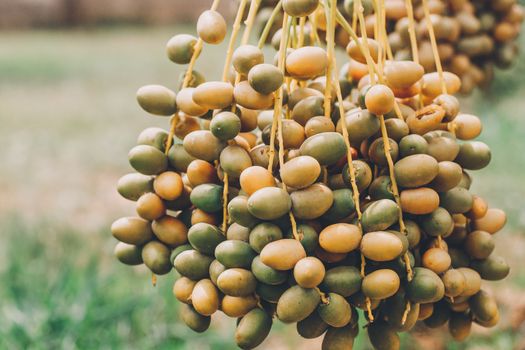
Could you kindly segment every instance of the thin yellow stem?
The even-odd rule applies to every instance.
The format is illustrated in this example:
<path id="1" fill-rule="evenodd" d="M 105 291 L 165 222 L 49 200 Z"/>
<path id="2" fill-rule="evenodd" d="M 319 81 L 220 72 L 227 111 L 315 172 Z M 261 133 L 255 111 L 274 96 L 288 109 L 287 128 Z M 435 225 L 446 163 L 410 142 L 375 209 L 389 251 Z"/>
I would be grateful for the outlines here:
<path id="1" fill-rule="evenodd" d="M 380 7 L 381 19 L 380 36 L 383 44 L 383 48 L 384 52 L 382 58 L 383 69 L 384 69 L 389 52 L 390 45 L 389 44 L 388 37 L 386 29 L 386 11 L 384 1 L 386 0 L 377 0 L 379 1 L 381 5 Z"/>
<path id="2" fill-rule="evenodd" d="M 292 212 L 290 210 L 289 215 L 289 217 L 292 229 L 292 234 L 294 238 L 295 239 L 300 241 L 301 239 L 298 233 L 297 228 L 297 224 L 294 216 Z"/>
<path id="3" fill-rule="evenodd" d="M 203 41 L 200 37 L 194 47 L 194 52 L 190 60 L 185 76 L 182 87 L 183 88 L 187 87 L 191 79 L 193 68 L 195 64 L 196 60 L 199 56 L 203 46 Z M 214 0 L 210 8 L 211 10 L 215 11 L 218 7 L 220 3 L 220 0 Z"/>
<path id="4" fill-rule="evenodd" d="M 339 85 L 339 80 L 336 75 L 334 80 L 339 108 L 339 114 L 341 117 L 341 127 L 346 147 L 346 157 L 348 165 L 348 171 L 350 175 L 350 184 L 352 188 L 352 193 L 355 205 L 355 210 L 357 214 L 358 226 L 361 227 L 361 205 L 359 201 L 359 189 L 357 186 L 356 173 L 354 165 L 352 158 L 352 148 L 350 145 L 350 135 L 348 134 L 348 130 L 346 126 L 345 113 L 343 105 L 343 98 L 341 94 L 341 88 Z"/>
<path id="5" fill-rule="evenodd" d="M 387 161 L 393 194 L 398 207 L 398 216 L 400 231 L 405 234 L 407 233 L 403 218 L 403 212 L 401 206 L 398 187 L 394 172 L 394 163 L 390 153 L 390 144 L 385 122 L 383 115 L 378 115 L 380 122 L 380 128 L 382 137 L 385 156 Z M 379 80 L 382 81 L 382 71 L 383 61 L 381 48 L 386 40 L 386 29 L 379 31 L 377 40 L 379 48 L 378 55 L 378 63 L 377 61 L 379 76 Z M 377 0 L 376 5 L 376 19 L 383 27 L 386 22 L 386 14 L 382 0 Z M 412 272 L 410 264 L 406 264 L 407 273 L 409 280 L 412 278 Z M 361 273 L 364 274 L 364 259 L 362 256 L 362 268 Z M 360 5 L 361 1 L 357 0 Z M 407 254 L 404 258 L 408 258 Z"/>
<path id="6" fill-rule="evenodd" d="M 336 17 L 335 10 L 336 5 L 333 4 L 333 0 L 325 0 L 325 4 L 324 8 L 327 21 L 327 33 L 326 31 L 327 49 L 328 64 L 327 66 L 325 79 L 324 104 L 324 113 L 325 117 L 329 118 L 331 113 L 331 102 L 332 98 L 331 93 L 333 69 L 334 62 L 335 36 L 335 25 Z"/>
<path id="7" fill-rule="evenodd" d="M 182 88 L 186 88 L 188 85 L 191 79 L 194 65 L 199 55 L 202 50 L 203 43 L 202 39 L 199 38 L 196 43 L 194 47 L 194 51 L 189 63 L 184 79 L 183 83 Z M 173 143 L 174 134 L 176 126 L 179 120 L 178 112 L 173 115 L 171 121 L 170 130 L 168 136 L 165 147 L 165 154 L 168 154 L 171 147 Z"/>
<path id="8" fill-rule="evenodd" d="M 183 82 L 182 88 L 186 88 L 188 85 L 191 79 L 194 65 L 202 50 L 203 45 L 203 41 L 200 37 L 196 43 L 194 47 L 194 51 L 191 58 L 186 71 Z M 178 113 L 175 113 L 171 119 L 170 124 L 170 130 L 166 141 L 165 148 L 165 154 L 168 154 L 171 147 L 173 143 L 174 134 L 176 127 L 177 122 L 178 124 L 179 118 Z M 220 4 L 220 0 L 214 0 L 211 6 L 211 10 L 216 10 Z"/>
<path id="9" fill-rule="evenodd" d="M 383 73 L 383 54 L 384 42 L 382 34 L 383 33 L 382 29 L 380 32 L 380 25 L 382 25 L 382 7 L 379 0 L 374 1 L 375 11 L 375 17 L 376 19 L 374 29 L 374 38 L 378 44 L 378 54 L 377 67 L 378 77 L 380 81 L 382 81 Z"/>
<path id="10" fill-rule="evenodd" d="M 298 39 L 297 26 L 296 17 L 292 17 L 292 33 L 291 40 L 292 44 L 291 47 L 296 48 L 297 48 L 298 43 Z"/>
<path id="11" fill-rule="evenodd" d="M 447 124 L 447 130 L 450 132 L 455 136 L 456 136 L 457 126 L 457 124 L 453 121 L 448 123 Z"/>
<path id="12" fill-rule="evenodd" d="M 373 16 L 375 16 L 374 30 L 374 39 L 377 40 L 378 40 L 379 36 L 379 31 L 380 19 L 379 21 L 380 14 L 378 9 L 377 0 L 374 0 L 372 3 L 374 9 L 374 13 Z"/>
<path id="13" fill-rule="evenodd" d="M 395 100 L 394 103 L 394 111 L 398 119 L 404 120 L 404 118 L 401 110 L 399 106 L 399 104 L 397 100 Z"/>
<path id="14" fill-rule="evenodd" d="M 337 75 L 334 76 L 334 81 L 339 108 L 339 111 L 342 125 L 342 132 L 347 150 L 347 159 L 353 194 L 353 198 L 355 203 L 358 220 L 358 225 L 361 229 L 361 214 L 359 196 L 359 192 L 356 181 L 356 174 L 355 169 L 353 166 L 350 142 L 350 137 L 347 129 L 341 91 Z M 327 16 L 328 22 L 330 25 L 327 34 L 329 38 L 333 38 L 335 31 L 335 21 L 337 16 L 336 7 L 336 0 L 330 0 L 330 11 Z M 365 301 L 368 317 L 372 323 L 374 319 L 371 309 L 371 301 L 369 297 L 366 297 Z M 361 275 L 364 279 L 366 261 L 364 255 L 361 254 Z M 334 55 L 329 55 L 333 67 L 337 72 L 337 63 Z M 329 42 L 328 49 L 332 47 Z M 360 44 L 357 40 L 356 44 Z"/>
<path id="15" fill-rule="evenodd" d="M 395 177 L 394 170 L 394 164 L 390 152 L 391 150 L 387 131 L 386 126 L 383 115 L 379 115 L 382 138 L 384 146 L 384 150 L 388 165 L 391 182 L 392 189 L 394 196 L 396 202 L 398 206 L 398 211 L 400 230 L 401 232 L 406 234 L 406 229 L 403 218 L 403 214 L 400 202 L 399 191 Z M 407 268 L 410 268 L 409 264 Z"/>
<path id="16" fill-rule="evenodd" d="M 413 272 L 410 263 L 410 259 L 408 253 L 409 252 L 405 252 L 403 259 L 406 266 L 405 268 L 407 272 L 407 278 L 409 282 L 411 281 L 413 277 Z"/>
<path id="17" fill-rule="evenodd" d="M 369 297 L 366 297 L 365 302 L 366 306 L 366 310 L 369 318 L 370 323 L 374 322 L 374 317 L 371 308 L 371 301 Z"/>
<path id="18" fill-rule="evenodd" d="M 152 272 L 151 280 L 152 286 L 155 287 L 157 283 L 157 276 L 153 273 Z"/>
<path id="19" fill-rule="evenodd" d="M 356 0 L 358 9 L 357 14 L 358 16 L 361 33 L 361 37 L 363 40 L 364 47 L 366 52 L 367 51 L 370 55 L 370 52 L 366 30 L 365 20 L 363 14 L 363 8 L 361 0 Z M 374 72 L 376 71 L 371 65 L 368 61 L 368 59 L 367 58 L 367 63 L 369 66 L 370 81 L 373 86 L 375 83 L 375 76 Z M 382 76 L 379 74 L 379 70 L 377 70 L 377 71 L 379 78 Z M 374 62 L 373 58 L 372 61 Z"/>
<path id="20" fill-rule="evenodd" d="M 425 18 L 433 53 L 435 63 L 441 84 L 442 92 L 443 94 L 447 94 L 447 89 L 443 74 L 443 69 L 441 63 L 437 46 L 437 43 L 433 26 L 431 20 L 430 15 L 430 11 L 428 5 L 428 0 L 422 0 L 422 4 L 424 11 Z"/>
<path id="21" fill-rule="evenodd" d="M 212 4 L 210 9 L 215 11 L 215 9 L 216 11 L 220 3 L 220 0 L 214 0 Z"/>
<path id="22" fill-rule="evenodd" d="M 245 27 L 241 41 L 241 45 L 244 45 L 248 43 L 250 37 L 251 31 L 253 27 L 256 14 L 258 10 L 261 0 L 255 0 L 251 2 L 249 10 L 247 20 L 243 23 L 245 23 Z M 240 73 L 236 72 L 235 77 L 235 86 L 239 83 L 241 79 Z M 231 108 L 231 112 L 235 113 L 237 106 L 234 102 Z"/>
<path id="23" fill-rule="evenodd" d="M 379 115 L 381 132 L 382 138 L 383 140 L 385 156 L 387 160 L 390 176 L 392 184 L 392 188 L 396 202 L 399 208 L 399 219 L 401 231 L 405 232 L 404 222 L 403 224 L 402 210 L 400 204 L 399 193 L 394 173 L 394 164 L 391 156 L 390 151 L 391 150 L 387 131 L 385 121 L 383 115 Z M 379 45 L 378 54 L 378 69 L 381 77 L 383 63 L 382 56 L 382 48 L 386 40 L 385 36 L 383 34 L 387 32 L 382 30 L 378 34 L 377 40 Z M 376 6 L 376 22 L 383 26 L 383 17 L 384 7 L 381 0 L 378 0 L 375 2 Z"/>
<path id="24" fill-rule="evenodd" d="M 389 40 L 388 42 L 388 37 L 385 33 L 386 38 L 387 36 L 386 45 L 386 58 L 387 56 L 388 60 L 393 61 L 394 59 L 394 58 L 391 46 Z M 386 27 L 385 27 L 381 30 L 384 30 L 386 34 Z"/>
<path id="25" fill-rule="evenodd" d="M 353 195 L 358 221 L 358 226 L 361 227 L 361 217 L 362 215 L 360 205 L 359 194 L 359 190 L 357 184 L 355 167 L 353 166 L 352 151 L 350 140 L 350 136 L 348 132 L 346 121 L 344 108 L 343 103 L 343 99 L 338 77 L 336 73 L 334 76 L 334 82 L 338 104 L 339 111 L 341 122 L 342 133 L 347 151 L 347 160 Z M 334 70 L 337 71 L 337 63 L 335 55 L 332 57 Z"/>
<path id="26" fill-rule="evenodd" d="M 225 62 L 223 70 L 222 78 L 223 82 L 228 80 L 228 74 L 230 67 L 233 53 L 235 44 L 240 27 L 240 25 L 247 2 L 247 0 L 241 0 L 234 22 L 230 39 L 227 51 L 226 56 Z"/>
<path id="27" fill-rule="evenodd" d="M 274 8 L 261 34 L 260 39 L 258 43 L 258 47 L 261 48 L 263 47 L 267 39 L 274 22 L 277 16 L 280 12 L 282 5 L 282 4 L 281 0 L 280 0 Z"/>
<path id="28" fill-rule="evenodd" d="M 443 243 L 442 236 L 440 235 L 437 236 L 438 242 L 438 247 L 442 249 L 443 247 Z"/>
<path id="29" fill-rule="evenodd" d="M 284 165 L 284 154 L 285 150 L 284 145 L 282 118 L 282 110 L 283 90 L 281 85 L 278 91 L 278 95 L 275 100 L 273 121 L 272 128 L 273 129 L 276 121 L 277 123 L 277 134 L 279 146 L 278 155 L 280 169 L 282 169 Z M 285 69 L 285 63 L 286 51 L 290 43 L 289 38 L 290 31 L 293 20 L 289 19 L 287 14 L 285 14 L 283 20 L 283 34 L 279 49 L 278 68 L 280 70 L 284 73 Z M 297 226 L 295 218 L 291 210 L 289 216 L 294 239 L 301 240 L 297 232 Z M 269 164 L 269 171 L 272 171 L 273 156 Z M 275 142 L 274 130 L 272 130 L 273 142 Z M 270 141 L 270 147 L 272 151 L 274 147 Z M 283 183 L 283 189 L 286 190 L 286 185 Z"/>
<path id="30" fill-rule="evenodd" d="M 360 274 L 363 279 L 365 276 L 366 259 L 364 255 L 361 252 L 360 256 L 361 260 L 360 267 Z"/>
<path id="31" fill-rule="evenodd" d="M 184 88 L 188 86 L 191 79 L 192 75 L 193 68 L 199 55 L 202 50 L 203 44 L 203 39 L 199 38 L 196 43 L 194 47 L 194 52 L 191 58 L 187 69 L 185 74 L 183 83 L 182 88 Z"/>
<path id="32" fill-rule="evenodd" d="M 223 189 L 223 214 L 222 231 L 225 236 L 228 226 L 228 202 L 229 184 L 229 180 L 228 175 L 225 171 L 223 179 L 224 186 Z"/>
<path id="33" fill-rule="evenodd" d="M 318 293 L 321 299 L 321 302 L 324 304 L 329 304 L 329 300 L 325 293 L 321 291 L 318 287 L 315 287 L 315 289 Z"/>
<path id="34" fill-rule="evenodd" d="M 357 30 L 357 18 L 358 20 L 357 13 L 358 9 L 357 8 L 357 3 L 355 0 L 353 3 L 352 24 L 352 28 L 355 33 Z"/>
<path id="35" fill-rule="evenodd" d="M 260 295 L 254 294 L 254 296 L 256 300 L 257 307 L 263 310 L 265 310 L 263 304 L 262 306 L 261 300 L 259 296 Z"/>
<path id="36" fill-rule="evenodd" d="M 376 72 L 376 67 L 375 63 L 370 54 L 369 50 L 365 46 L 361 44 L 357 35 L 348 22 L 342 15 L 338 9 L 336 12 L 336 17 L 337 21 L 349 35 L 351 39 L 355 42 L 358 48 L 365 58 L 367 64 L 370 72 L 372 72 L 371 75 Z"/>
<path id="37" fill-rule="evenodd" d="M 309 21 L 312 27 L 312 36 L 316 44 L 320 47 L 322 47 L 322 43 L 319 36 L 318 32 L 317 21 L 315 14 L 311 14 L 310 16 L 309 14 Z M 322 1 L 320 4 L 323 5 Z"/>
<path id="38" fill-rule="evenodd" d="M 274 113 L 272 123 L 270 139 L 269 154 L 269 158 L 268 171 L 273 172 L 273 163 L 275 155 L 275 138 L 276 130 L 278 126 L 278 121 L 281 117 L 282 111 L 282 107 L 283 91 L 282 86 L 275 93 L 274 109 Z M 289 16 L 284 12 L 283 19 L 282 30 L 282 34 L 279 51 L 278 64 L 279 69 L 284 72 L 284 64 L 288 39 L 288 34 L 290 27 L 291 22 L 289 20 Z"/>
<path id="39" fill-rule="evenodd" d="M 419 64 L 419 54 L 417 44 L 417 40 L 415 30 L 415 23 L 413 9 L 412 0 L 405 0 L 405 6 L 407 10 L 408 25 L 408 29 L 411 46 L 412 56 L 414 62 Z"/>
<path id="40" fill-rule="evenodd" d="M 280 116 L 277 120 L 278 125 L 278 129 L 277 132 L 279 148 L 278 153 L 278 154 L 279 163 L 281 170 L 284 164 L 284 143 L 283 134 L 282 119 Z M 283 186 L 285 186 L 284 183 Z"/>
<path id="41" fill-rule="evenodd" d="M 407 11 L 408 23 L 408 31 L 410 40 L 412 56 L 413 61 L 418 64 L 420 63 L 419 58 L 419 54 L 415 29 L 415 23 L 413 9 L 412 0 L 405 0 L 406 7 Z M 423 105 L 423 101 L 421 89 L 418 94 L 419 100 L 419 105 L 422 109 Z"/>
<path id="42" fill-rule="evenodd" d="M 384 150 L 388 165 L 389 170 L 389 174 L 391 182 L 392 191 L 396 202 L 398 206 L 398 212 L 400 231 L 406 235 L 406 229 L 403 218 L 403 213 L 400 200 L 399 191 L 396 180 L 394 170 L 394 163 L 391 156 L 390 151 L 391 150 L 387 131 L 383 115 L 379 115 L 381 131 L 384 146 Z M 411 265 L 407 265 L 407 273 L 410 266 Z"/>
<path id="43" fill-rule="evenodd" d="M 380 70 L 384 71 L 385 61 L 387 57 L 391 60 L 393 60 L 393 56 L 391 48 L 389 43 L 387 34 L 386 29 L 386 10 L 383 2 L 383 6 L 379 6 L 379 10 L 381 21 L 381 26 L 379 27 L 380 33 L 379 32 L 380 39 L 379 41 L 385 49 L 385 54 L 383 58 L 382 69 Z M 398 101 L 395 98 L 394 103 L 394 111 L 398 119 L 404 120 Z M 382 0 L 376 0 L 379 1 L 384 1 Z"/>
<path id="44" fill-rule="evenodd" d="M 299 27 L 300 25 L 299 34 L 298 47 L 300 47 L 304 46 L 304 37 L 305 39 L 304 32 L 306 20 L 306 17 L 302 17 L 300 18 Z"/>
<path id="45" fill-rule="evenodd" d="M 351 183 L 358 221 L 358 225 L 361 229 L 361 218 L 362 214 L 360 208 L 359 190 L 357 186 L 355 169 L 353 165 L 351 151 L 350 140 L 350 136 L 347 129 L 345 115 L 342 101 L 343 101 L 340 87 L 337 75 L 334 77 L 334 81 L 336 88 L 336 93 L 338 101 L 343 136 L 347 150 L 347 159 Z M 367 61 L 372 80 L 373 79 L 374 71 L 374 65 L 367 44 L 365 47 L 361 46 L 357 36 L 343 16 L 335 8 L 334 0 L 332 0 L 332 9 L 335 14 L 333 20 L 337 19 L 350 36 L 356 43 Z M 371 323 L 374 319 L 371 309 L 371 301 L 369 297 L 366 297 L 365 301 L 367 312 Z M 365 272 L 366 260 L 363 254 L 361 252 L 361 262 L 360 271 L 361 277 L 365 278 Z M 358 14 L 362 15 L 362 8 L 360 0 L 356 7 Z M 337 63 L 335 57 L 333 57 L 335 70 L 337 70 Z"/>
<path id="46" fill-rule="evenodd" d="M 241 0 L 232 29 L 232 30 L 225 61 L 222 78 L 223 81 L 228 81 L 228 73 L 230 66 L 235 44 L 240 28 L 240 24 L 246 6 L 247 0 Z M 229 179 L 228 175 L 225 171 L 223 181 L 224 184 L 223 189 L 223 214 L 222 229 L 224 235 L 228 227 L 228 207 Z M 247 26 L 244 33 L 246 36 L 246 40 L 248 40 L 256 11 L 258 6 L 257 1 L 252 1 L 248 18 L 246 22 Z M 234 102 L 232 107 L 232 111 L 235 111 L 236 106 Z M 240 76 L 237 72 L 236 79 L 240 80 Z"/>
<path id="47" fill-rule="evenodd" d="M 241 39 L 241 44 L 243 45 L 248 43 L 250 36 L 255 20 L 256 15 L 262 0 L 252 0 L 250 4 L 250 6 L 247 19 L 244 23 L 245 25 L 245 29 L 243 33 L 243 35 Z"/>
<path id="48" fill-rule="evenodd" d="M 401 325 L 403 325 L 405 324 L 409 313 L 411 309 L 411 305 L 409 301 L 406 301 L 405 309 L 401 320 Z"/>

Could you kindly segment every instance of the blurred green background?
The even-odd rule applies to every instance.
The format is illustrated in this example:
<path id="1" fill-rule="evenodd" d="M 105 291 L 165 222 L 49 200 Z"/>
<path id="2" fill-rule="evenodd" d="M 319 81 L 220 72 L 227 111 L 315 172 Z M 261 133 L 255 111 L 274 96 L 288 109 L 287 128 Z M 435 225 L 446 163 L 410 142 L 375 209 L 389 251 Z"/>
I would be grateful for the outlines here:
<path id="1" fill-rule="evenodd" d="M 234 321 L 215 316 L 210 330 L 203 335 L 188 330 L 177 318 L 177 305 L 171 293 L 174 275 L 159 278 L 157 288 L 151 285 L 151 275 L 142 267 L 131 268 L 118 263 L 112 254 L 115 241 L 108 230 L 113 219 L 134 213 L 133 203 L 119 197 L 115 189 L 117 178 L 131 170 L 127 160 L 128 149 L 132 147 L 139 132 L 149 126 L 168 127 L 168 118 L 147 116 L 135 103 L 135 91 L 142 85 L 156 83 L 176 88 L 183 67 L 172 64 L 165 56 L 165 43 L 174 33 L 194 32 L 193 26 L 106 26 L 87 29 L 62 30 L 56 29 L 0 32 L 0 290 L 0 349 L 234 349 L 233 334 Z M 525 249 L 525 184 L 525 60 L 523 56 L 511 71 L 500 72 L 491 89 L 462 100 L 462 110 L 480 116 L 485 125 L 480 139 L 491 146 L 494 158 L 488 168 L 474 173 L 473 191 L 488 199 L 491 206 L 503 208 L 510 218 L 506 228 L 498 234 L 497 251 L 508 259 L 512 267 L 511 275 L 504 281 L 487 285 L 501 303 L 502 317 L 499 327 L 488 330 L 476 326 L 467 343 L 456 343 L 440 330 L 430 332 L 416 331 L 414 335 L 403 337 L 404 349 L 525 349 L 525 273 L 522 256 Z M 319 348 L 321 340 L 305 341 L 297 337 L 294 327 L 275 323 L 271 337 L 260 346 L 265 349 L 302 349 Z M 219 78 L 225 47 L 206 45 L 197 66 L 207 77 Z M 361 331 L 354 348 L 368 349 L 365 332 Z"/>

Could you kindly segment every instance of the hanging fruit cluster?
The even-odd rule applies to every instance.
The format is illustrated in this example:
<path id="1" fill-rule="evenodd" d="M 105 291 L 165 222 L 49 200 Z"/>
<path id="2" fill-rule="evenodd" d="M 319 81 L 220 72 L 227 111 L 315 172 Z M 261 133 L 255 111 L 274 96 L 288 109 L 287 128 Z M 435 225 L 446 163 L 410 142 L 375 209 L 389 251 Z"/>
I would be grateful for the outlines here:
<path id="1" fill-rule="evenodd" d="M 148 85 L 139 89 L 136 96 L 141 107 L 152 115 L 171 116 L 170 131 L 152 127 L 141 132 L 128 160 L 136 172 L 121 177 L 117 189 L 123 197 L 137 202 L 137 216 L 118 219 L 110 229 L 119 242 L 114 253 L 125 265 L 145 264 L 156 276 L 170 273 L 173 267 L 179 275 L 172 290 L 181 303 L 181 319 L 193 330 L 201 333 L 209 327 L 212 315 L 219 311 L 238 320 L 234 341 L 243 349 L 255 348 L 268 336 L 274 320 L 296 324 L 298 334 L 307 339 L 323 336 L 323 349 L 350 349 L 359 330 L 358 308 L 363 310 L 369 340 L 377 349 L 399 349 L 398 332 L 409 331 L 419 320 L 431 328 L 447 324 L 454 339 L 463 340 L 468 336 L 472 321 L 489 328 L 498 323 L 499 313 L 494 298 L 480 287 L 482 280 L 501 280 L 510 272 L 504 259 L 493 254 L 496 234 L 505 224 L 506 215 L 469 190 L 473 177 L 468 173 L 488 166 L 492 155 L 487 145 L 474 139 L 483 131 L 479 117 L 461 112 L 454 94 L 462 89 L 459 76 L 443 70 L 437 53 L 439 49 L 431 19 L 427 28 L 437 72 L 426 72 L 424 66 L 412 60 L 394 61 L 387 31 L 389 7 L 381 0 L 373 3 L 377 15 L 371 37 L 366 36 L 365 4 L 355 0 L 356 24 L 363 34 L 360 38 L 332 0 L 284 0 L 275 5 L 257 46 L 248 43 L 260 2 L 241 0 L 230 37 L 221 81 L 207 81 L 194 67 L 205 43 L 218 44 L 227 36 L 226 22 L 217 11 L 218 0 L 197 20 L 197 37 L 181 33 L 168 40 L 167 55 L 175 63 L 189 65 L 177 93 L 161 85 Z M 273 60 L 267 60 L 261 50 L 277 16 L 282 17 L 278 40 L 278 51 Z M 335 54 L 336 27 L 352 38 L 346 49 L 350 59 L 338 70 Z M 325 48 L 316 27 L 306 23 L 307 16 L 323 11 Z M 236 45 L 244 12 L 248 12 L 240 45 Z"/>
<path id="2" fill-rule="evenodd" d="M 386 26 L 394 60 L 419 60 L 427 72 L 436 71 L 425 12 L 425 8 L 434 29 L 440 57 L 445 69 L 454 73 L 460 77 L 462 82 L 461 94 L 469 94 L 476 86 L 487 87 L 493 79 L 494 67 L 508 68 L 516 61 L 518 54 L 518 46 L 516 42 L 524 16 L 523 7 L 514 0 L 483 1 L 477 0 L 399 0 L 385 0 L 386 18 Z M 362 0 L 365 27 L 368 36 L 373 36 L 376 20 L 376 6 L 373 0 Z M 352 22 L 357 33 L 360 29 L 356 28 L 357 16 L 354 0 L 339 0 L 338 4 L 342 15 Z M 321 8 L 309 16 L 309 22 L 316 22 L 316 27 L 321 31 L 320 36 L 324 38 L 326 30 L 326 16 Z M 346 31 L 341 27 L 336 29 L 336 43 L 343 48 L 351 41 Z M 410 51 L 410 40 L 418 41 L 418 52 Z M 278 33 L 272 43 L 278 43 L 280 33 L 278 26 L 273 26 L 272 33 Z M 264 21 L 269 16 L 269 12 L 261 12 L 260 20 Z M 414 24 L 414 39 L 411 38 L 410 28 L 411 20 Z M 264 4 L 270 8 L 275 5 L 275 1 L 269 1 Z"/>
<path id="3" fill-rule="evenodd" d="M 428 10 L 438 44 L 439 53 L 445 68 L 458 75 L 462 81 L 461 93 L 469 93 L 477 86 L 487 86 L 493 78 L 494 66 L 501 68 L 508 68 L 517 58 L 518 48 L 515 40 L 518 36 L 523 18 L 523 8 L 515 1 L 500 0 L 494 1 L 444 1 L 434 0 L 428 2 Z M 403 0 L 390 0 L 391 14 L 390 18 L 392 31 L 389 37 L 392 46 L 396 46 L 394 53 L 396 59 L 405 59 L 412 56 L 409 51 L 402 48 L 409 43 L 408 26 L 408 19 L 406 15 L 400 18 L 400 9 L 404 8 Z M 420 61 L 427 71 L 435 70 L 429 38 L 426 28 L 423 1 L 414 6 L 417 38 L 420 43 L 419 48 Z"/>

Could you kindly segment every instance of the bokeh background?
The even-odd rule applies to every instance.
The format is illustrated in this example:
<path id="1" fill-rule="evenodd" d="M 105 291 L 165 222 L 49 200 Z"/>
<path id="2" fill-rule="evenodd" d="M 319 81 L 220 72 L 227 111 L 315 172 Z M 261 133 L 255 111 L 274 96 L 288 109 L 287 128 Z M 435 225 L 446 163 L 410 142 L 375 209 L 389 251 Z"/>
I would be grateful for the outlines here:
<path id="1" fill-rule="evenodd" d="M 232 338 L 234 322 L 215 317 L 210 330 L 202 336 L 189 330 L 177 318 L 177 304 L 170 292 L 175 275 L 160 278 L 156 287 L 151 286 L 151 275 L 142 267 L 129 268 L 117 262 L 112 253 L 115 242 L 108 228 L 115 218 L 133 213 L 133 203 L 119 197 L 115 189 L 117 178 L 131 170 L 126 155 L 141 130 L 149 126 L 168 127 L 168 118 L 147 116 L 135 103 L 135 92 L 142 84 L 157 83 L 176 88 L 183 67 L 174 65 L 165 56 L 165 43 L 174 33 L 196 33 L 191 21 L 210 5 L 208 0 L 0 0 L 0 349 L 235 349 Z M 441 330 L 426 332 L 419 330 L 402 338 L 404 349 L 525 349 L 525 141 L 525 55 L 510 71 L 499 71 L 492 87 L 462 100 L 462 110 L 482 117 L 484 129 L 480 139 L 492 147 L 493 159 L 489 167 L 474 173 L 473 191 L 489 199 L 491 206 L 503 208 L 510 217 L 506 228 L 498 234 L 497 252 L 509 260 L 512 270 L 507 280 L 486 286 L 497 297 L 502 309 L 501 323 L 494 329 L 475 328 L 467 343 L 456 343 Z M 276 322 L 271 337 L 260 346 L 265 349 L 310 349 L 319 347 L 320 340 L 305 342 L 298 337 L 293 326 L 284 326 Z M 206 45 L 196 67 L 208 77 L 219 77 L 225 50 L 224 44 L 219 46 Z M 220 11 L 230 19 L 235 1 L 223 1 Z M 356 349 L 370 349 L 363 330 L 356 340 Z M 525 47 L 525 36 L 521 36 L 521 45 Z"/>

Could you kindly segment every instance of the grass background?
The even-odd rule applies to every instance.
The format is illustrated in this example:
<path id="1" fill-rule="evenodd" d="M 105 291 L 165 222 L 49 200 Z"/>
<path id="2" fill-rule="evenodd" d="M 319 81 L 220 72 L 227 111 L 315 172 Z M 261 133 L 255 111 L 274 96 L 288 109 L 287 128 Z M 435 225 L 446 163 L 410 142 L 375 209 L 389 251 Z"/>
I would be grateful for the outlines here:
<path id="1" fill-rule="evenodd" d="M 116 180 L 130 169 L 126 156 L 140 130 L 153 125 L 167 128 L 169 119 L 149 116 L 137 106 L 134 97 L 137 87 L 154 82 L 176 88 L 183 67 L 172 64 L 165 56 L 164 44 L 174 33 L 193 32 L 192 28 L 180 27 L 170 28 L 121 27 L 90 30 L 7 32 L 0 33 L 0 286 L 0 349 L 233 349 L 233 322 L 215 316 L 210 331 L 202 335 L 191 332 L 177 319 L 177 306 L 170 290 L 175 276 L 161 277 L 156 288 L 151 286 L 150 277 L 145 268 L 121 266 L 111 255 L 115 241 L 109 233 L 109 226 L 115 218 L 133 213 L 133 204 L 119 197 L 115 189 Z M 491 206 L 504 208 L 509 216 L 509 224 L 498 236 L 497 251 L 509 260 L 513 269 L 508 279 L 490 286 L 502 306 L 502 322 L 495 330 L 476 329 L 468 342 L 461 344 L 451 341 L 442 331 L 418 332 L 413 336 L 403 336 L 404 349 L 524 349 L 525 280 L 522 253 L 525 249 L 525 137 L 525 61 L 523 57 L 511 71 L 501 72 L 489 91 L 476 93 L 462 102 L 463 111 L 479 115 L 485 124 L 481 139 L 491 146 L 493 159 L 489 167 L 474 173 L 473 191 L 488 199 Z M 319 340 L 305 342 L 299 339 L 294 329 L 275 323 L 272 335 L 261 347 L 274 349 L 311 348 L 319 345 Z M 216 47 L 207 45 L 196 67 L 209 78 L 219 78 L 224 56 L 224 45 Z M 354 348 L 367 349 L 369 345 L 361 332 Z"/>

